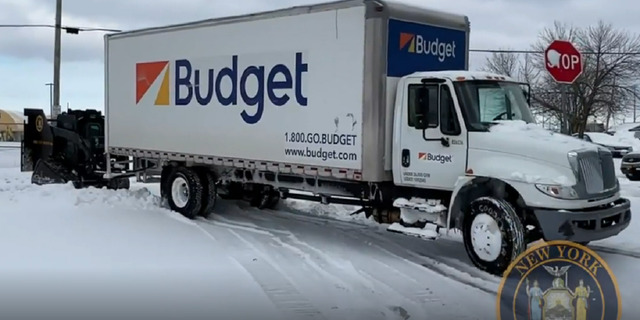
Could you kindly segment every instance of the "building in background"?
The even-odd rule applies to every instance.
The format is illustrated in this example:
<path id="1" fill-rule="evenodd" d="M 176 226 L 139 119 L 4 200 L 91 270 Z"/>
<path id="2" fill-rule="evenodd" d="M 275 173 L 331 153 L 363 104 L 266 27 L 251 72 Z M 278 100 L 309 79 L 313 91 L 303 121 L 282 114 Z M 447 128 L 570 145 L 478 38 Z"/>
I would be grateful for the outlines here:
<path id="1" fill-rule="evenodd" d="M 586 124 L 585 132 L 605 132 L 605 125 L 602 123 L 591 122 Z"/>
<path id="2" fill-rule="evenodd" d="M 0 141 L 21 141 L 24 133 L 24 116 L 19 112 L 7 110 L 0 110 Z"/>

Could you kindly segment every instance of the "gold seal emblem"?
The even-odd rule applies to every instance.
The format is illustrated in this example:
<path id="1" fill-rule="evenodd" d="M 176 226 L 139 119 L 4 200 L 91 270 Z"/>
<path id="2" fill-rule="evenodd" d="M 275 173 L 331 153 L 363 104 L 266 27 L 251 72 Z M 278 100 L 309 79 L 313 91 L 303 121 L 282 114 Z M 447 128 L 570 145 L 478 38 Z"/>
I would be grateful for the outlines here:
<path id="1" fill-rule="evenodd" d="M 44 125 L 44 120 L 42 116 L 37 116 L 35 122 L 35 127 L 38 132 L 42 132 Z"/>
<path id="2" fill-rule="evenodd" d="M 621 298 L 617 281 L 613 273 L 607 264 L 598 254 L 586 247 L 569 241 L 552 241 L 531 248 L 519 256 L 509 267 L 504 275 L 498 291 L 496 310 L 498 320 L 620 320 L 622 312 Z"/>

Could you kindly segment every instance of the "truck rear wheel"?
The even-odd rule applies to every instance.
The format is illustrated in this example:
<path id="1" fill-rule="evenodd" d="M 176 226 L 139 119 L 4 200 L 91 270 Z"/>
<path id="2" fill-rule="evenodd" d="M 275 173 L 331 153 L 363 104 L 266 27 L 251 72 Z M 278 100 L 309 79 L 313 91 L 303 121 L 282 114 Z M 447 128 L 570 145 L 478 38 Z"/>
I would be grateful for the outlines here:
<path id="1" fill-rule="evenodd" d="M 221 199 L 228 200 L 235 200 L 242 199 L 244 196 L 244 186 L 242 183 L 236 182 L 230 182 L 222 186 L 223 193 L 219 193 L 218 195 Z"/>
<path id="2" fill-rule="evenodd" d="M 506 200 L 489 197 L 481 197 L 471 202 L 470 210 L 465 216 L 463 227 L 463 235 L 465 248 L 473 264 L 480 269 L 495 275 L 502 275 L 508 267 L 527 247 L 524 240 L 525 229 L 514 207 Z"/>
<path id="3" fill-rule="evenodd" d="M 214 173 L 209 170 L 205 168 L 194 168 L 201 182 L 203 190 L 202 191 L 202 207 L 198 215 L 202 217 L 207 218 L 211 215 L 212 211 L 215 206 L 217 202 L 217 188 L 216 181 Z"/>
<path id="4" fill-rule="evenodd" d="M 256 207 L 259 209 L 275 209 L 280 199 L 280 193 L 272 187 L 267 185 L 254 185 L 254 193 L 251 199 L 251 205 Z"/>
<path id="5" fill-rule="evenodd" d="M 202 183 L 197 173 L 193 170 L 183 167 L 179 167 L 174 169 L 168 178 L 164 187 L 170 209 L 175 211 L 190 219 L 194 219 L 201 212 L 203 203 L 203 188 Z"/>

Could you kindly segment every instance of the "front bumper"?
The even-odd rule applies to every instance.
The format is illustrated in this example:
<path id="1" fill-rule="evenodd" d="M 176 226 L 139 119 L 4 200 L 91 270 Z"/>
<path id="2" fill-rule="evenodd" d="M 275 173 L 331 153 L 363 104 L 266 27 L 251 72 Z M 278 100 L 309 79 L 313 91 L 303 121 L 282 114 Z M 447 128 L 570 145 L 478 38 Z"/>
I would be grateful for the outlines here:
<path id="1" fill-rule="evenodd" d="M 631 205 L 629 200 L 625 198 L 621 198 L 605 206 L 580 210 L 561 210 L 542 208 L 538 208 L 532 209 L 535 215 L 541 228 L 545 240 L 549 241 L 556 240 L 568 240 L 576 242 L 584 242 L 600 240 L 616 235 L 629 226 L 631 219 Z"/>

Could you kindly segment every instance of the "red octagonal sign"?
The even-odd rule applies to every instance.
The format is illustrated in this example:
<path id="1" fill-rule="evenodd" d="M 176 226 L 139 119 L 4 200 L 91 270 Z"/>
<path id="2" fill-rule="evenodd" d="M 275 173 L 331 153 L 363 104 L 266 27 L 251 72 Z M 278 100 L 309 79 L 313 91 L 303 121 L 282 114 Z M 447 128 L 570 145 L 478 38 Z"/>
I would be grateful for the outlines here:
<path id="1" fill-rule="evenodd" d="M 547 70 L 556 82 L 570 84 L 574 82 L 583 72 L 583 62 L 581 54 L 571 42 L 562 40 L 554 40 L 547 48 L 544 53 L 544 61 Z"/>

